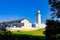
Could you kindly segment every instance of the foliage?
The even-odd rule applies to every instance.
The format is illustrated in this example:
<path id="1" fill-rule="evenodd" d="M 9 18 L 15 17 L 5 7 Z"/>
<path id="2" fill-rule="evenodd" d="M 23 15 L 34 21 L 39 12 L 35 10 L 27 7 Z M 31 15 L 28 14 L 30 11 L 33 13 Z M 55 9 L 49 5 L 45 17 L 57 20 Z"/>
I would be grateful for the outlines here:
<path id="1" fill-rule="evenodd" d="M 53 19 L 55 17 L 60 18 L 60 0 L 48 0 L 51 10 L 52 11 L 54 12 L 51 14 Z"/>
<path id="2" fill-rule="evenodd" d="M 45 29 L 44 33 L 46 36 L 46 40 L 60 40 L 60 21 L 58 20 L 54 20 L 55 16 L 56 18 L 60 18 L 60 0 L 48 0 L 49 6 L 50 4 L 50 10 L 54 13 L 51 14 L 52 18 L 52 20 L 47 20 L 46 23 L 47 27 L 46 25 L 46 31 Z"/>
<path id="3" fill-rule="evenodd" d="M 55 20 L 57 21 L 53 20 L 47 20 L 46 23 L 47 27 L 46 25 L 46 31 L 45 29 L 44 33 L 46 36 L 47 40 L 49 39 L 52 40 L 57 40 L 60 36 L 58 36 L 58 33 L 60 35 L 60 21 Z"/>

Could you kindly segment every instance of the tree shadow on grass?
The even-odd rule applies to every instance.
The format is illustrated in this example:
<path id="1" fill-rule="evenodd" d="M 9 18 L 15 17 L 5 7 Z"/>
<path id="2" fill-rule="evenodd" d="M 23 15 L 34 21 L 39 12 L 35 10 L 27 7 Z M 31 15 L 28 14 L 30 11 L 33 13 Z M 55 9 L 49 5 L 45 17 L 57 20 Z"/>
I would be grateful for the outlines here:
<path id="1" fill-rule="evenodd" d="M 1 40 L 5 40 L 3 39 L 8 40 L 45 40 L 44 37 L 45 36 L 38 36 L 26 35 L 1 35 L 0 38 Z"/>

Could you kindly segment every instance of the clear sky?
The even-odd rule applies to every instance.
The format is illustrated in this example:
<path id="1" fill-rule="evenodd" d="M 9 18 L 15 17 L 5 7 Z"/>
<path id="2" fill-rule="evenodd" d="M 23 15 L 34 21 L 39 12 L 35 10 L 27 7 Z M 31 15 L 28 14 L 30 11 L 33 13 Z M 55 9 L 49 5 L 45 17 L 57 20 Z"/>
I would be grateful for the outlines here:
<path id="1" fill-rule="evenodd" d="M 42 23 L 45 23 L 46 19 L 50 18 L 49 9 L 48 0 L 0 0 L 0 22 L 4 21 L 13 20 L 26 18 L 28 20 L 32 23 L 37 21 L 37 15 L 36 15 L 38 10 L 42 11 L 41 12 Z"/>

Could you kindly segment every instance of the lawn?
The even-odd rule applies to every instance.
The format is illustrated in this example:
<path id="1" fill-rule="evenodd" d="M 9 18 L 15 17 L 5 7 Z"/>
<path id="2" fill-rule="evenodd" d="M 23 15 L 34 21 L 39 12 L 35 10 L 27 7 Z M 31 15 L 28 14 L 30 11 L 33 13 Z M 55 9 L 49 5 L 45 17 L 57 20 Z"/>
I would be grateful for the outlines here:
<path id="1" fill-rule="evenodd" d="M 15 34 L 17 34 L 20 35 L 18 34 L 23 35 L 23 34 L 28 35 L 39 36 L 45 36 L 43 33 L 43 31 L 46 29 L 38 29 L 40 30 L 30 31 L 18 31 L 20 32 L 14 31 L 11 33 Z"/>
<path id="2" fill-rule="evenodd" d="M 8 31 L 4 31 L 0 30 L 0 39 L 3 40 L 4 40 L 4 38 L 7 40 L 45 40 L 45 34 L 44 36 L 43 31 L 46 29 L 38 29 L 40 30 L 30 31 L 14 31 L 12 32 Z"/>

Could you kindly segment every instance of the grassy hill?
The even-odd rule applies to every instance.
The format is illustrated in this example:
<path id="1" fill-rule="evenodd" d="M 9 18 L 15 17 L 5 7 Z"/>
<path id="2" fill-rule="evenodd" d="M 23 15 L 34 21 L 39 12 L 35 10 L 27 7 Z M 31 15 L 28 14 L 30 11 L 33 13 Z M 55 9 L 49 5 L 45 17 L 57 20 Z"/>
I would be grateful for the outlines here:
<path id="1" fill-rule="evenodd" d="M 40 30 L 30 31 L 17 31 L 9 32 L 11 31 L 7 32 L 9 31 L 4 31 L 0 30 L 0 39 L 3 40 L 4 40 L 4 38 L 7 40 L 45 40 L 45 34 L 44 36 L 43 31 L 46 29 L 38 29 Z"/>
<path id="2" fill-rule="evenodd" d="M 16 34 L 22 34 L 20 35 L 24 34 L 28 35 L 39 36 L 44 36 L 43 31 L 46 29 L 38 29 L 40 30 L 28 31 L 18 31 L 20 32 L 14 31 L 11 33 Z"/>
<path id="3" fill-rule="evenodd" d="M 15 31 L 11 32 L 12 34 L 23 35 L 23 34 L 36 36 L 44 36 L 43 31 L 46 29 L 38 29 L 40 30 L 28 31 Z M 8 32 L 0 30 L 0 34 L 3 35 Z"/>

